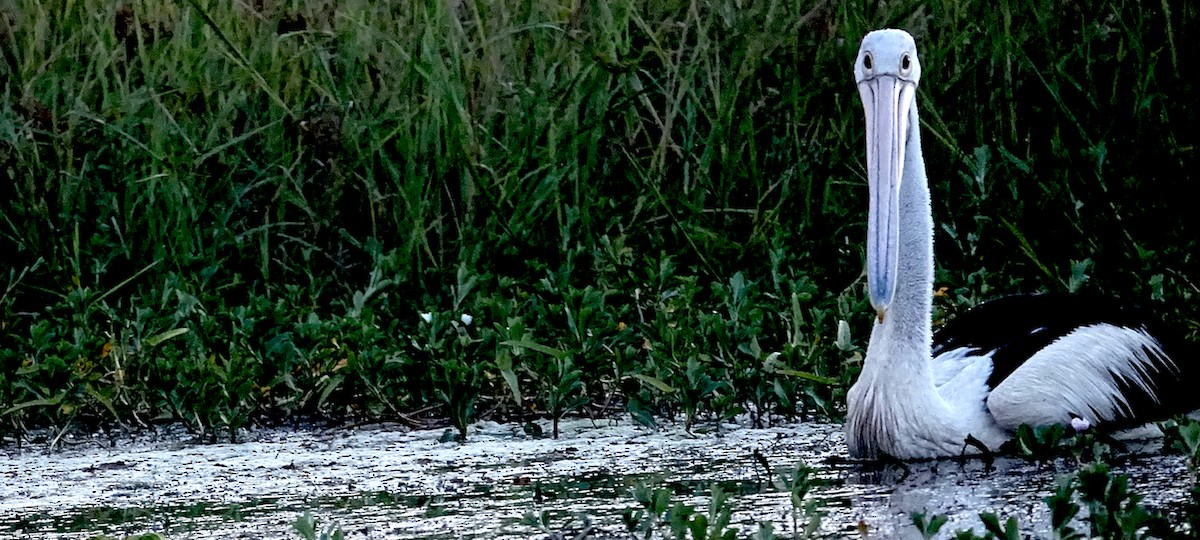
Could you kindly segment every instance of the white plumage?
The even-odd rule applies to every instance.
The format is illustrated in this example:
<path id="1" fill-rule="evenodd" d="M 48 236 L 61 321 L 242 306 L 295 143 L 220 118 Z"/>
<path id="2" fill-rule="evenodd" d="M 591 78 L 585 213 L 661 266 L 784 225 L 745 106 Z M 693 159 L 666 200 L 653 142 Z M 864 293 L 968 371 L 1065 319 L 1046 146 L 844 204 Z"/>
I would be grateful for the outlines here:
<path id="1" fill-rule="evenodd" d="M 1143 330 L 1130 329 L 1107 324 L 1097 324 L 1079 328 L 1040 350 L 995 388 L 987 397 L 987 407 L 1000 425 L 1008 429 L 1014 429 L 1023 423 L 1033 425 L 1068 424 L 1073 415 L 1086 418 L 1090 422 L 1111 421 L 1131 409 L 1121 384 L 1132 385 L 1152 396 L 1156 391 L 1153 375 L 1165 364 L 1178 373 L 1178 367 L 1165 354 L 1156 340 Z M 1027 406 L 1032 403 L 1044 405 L 1040 407 Z M 1092 411 L 1089 416 L 1079 411 Z"/>
<path id="2" fill-rule="evenodd" d="M 1067 424 L 1079 417 L 1094 426 L 1123 425 L 1139 420 L 1142 409 L 1160 415 L 1175 412 L 1179 405 L 1162 401 L 1163 392 L 1181 386 L 1181 368 L 1144 327 L 1123 319 L 1114 324 L 1098 320 L 1102 310 L 1081 305 L 1075 314 L 1056 297 L 1017 297 L 990 303 L 965 314 L 933 338 L 931 327 L 933 268 L 933 226 L 929 192 L 921 148 L 918 112 L 914 97 L 921 71 L 913 38 L 901 30 L 880 30 L 865 36 L 855 63 L 855 74 L 866 116 L 868 177 L 870 192 L 867 251 L 868 292 L 877 313 L 862 372 L 848 394 L 846 441 L 851 455 L 860 457 L 933 458 L 981 451 L 965 442 L 971 438 L 996 451 L 1019 425 Z M 1081 324 L 1065 324 L 1065 316 L 1081 319 Z M 1004 335 L 988 335 L 989 328 Z"/>

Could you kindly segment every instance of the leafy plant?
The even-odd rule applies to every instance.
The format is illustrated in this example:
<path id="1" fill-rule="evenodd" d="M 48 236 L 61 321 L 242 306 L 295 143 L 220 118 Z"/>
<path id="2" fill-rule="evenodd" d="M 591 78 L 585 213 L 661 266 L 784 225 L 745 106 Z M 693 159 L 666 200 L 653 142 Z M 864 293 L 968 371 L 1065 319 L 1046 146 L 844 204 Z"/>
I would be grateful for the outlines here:
<path id="1" fill-rule="evenodd" d="M 1165 518 L 1151 513 L 1140 504 L 1143 496 L 1130 492 L 1128 485 L 1128 477 L 1121 475 L 1111 476 L 1108 465 L 1099 462 L 1083 467 L 1078 474 L 1078 494 L 1089 514 L 1090 533 L 1092 537 L 1109 538 L 1133 538 L 1145 535 L 1161 537 L 1170 536 L 1171 528 Z"/>
<path id="2" fill-rule="evenodd" d="M 335 524 L 331 524 L 322 529 L 317 519 L 307 511 L 300 515 L 292 526 L 302 540 L 344 540 L 345 534 L 341 528 Z"/>
<path id="3" fill-rule="evenodd" d="M 1073 540 L 1087 538 L 1084 534 L 1075 530 L 1072 525 L 1073 520 L 1078 516 L 1081 506 L 1073 500 L 1076 493 L 1076 484 L 1074 476 L 1063 476 L 1056 481 L 1055 492 L 1045 500 L 1050 510 L 1052 531 L 1055 538 L 1066 540 Z"/>
<path id="4" fill-rule="evenodd" d="M 559 422 L 564 415 L 577 410 L 588 402 L 583 392 L 582 371 L 575 366 L 570 357 L 563 357 L 555 359 L 555 370 L 551 374 L 553 383 L 547 388 L 546 402 L 553 421 L 552 434 L 555 439 L 559 437 Z"/>
<path id="5" fill-rule="evenodd" d="M 628 531 L 645 539 L 649 539 L 661 534 L 662 538 L 702 540 L 731 540 L 737 537 L 738 529 L 730 527 L 732 512 L 728 494 L 718 485 L 713 486 L 707 512 L 697 512 L 694 507 L 679 502 L 672 504 L 670 492 L 665 489 L 650 489 L 640 482 L 630 491 L 641 508 L 626 511 L 622 516 Z"/>
<path id="6" fill-rule="evenodd" d="M 809 496 L 812 489 L 819 484 L 815 476 L 816 470 L 810 467 L 801 460 L 795 465 L 790 474 L 781 475 L 783 487 L 790 495 L 792 527 L 796 537 L 813 538 L 819 530 L 820 520 L 819 501 Z"/>
<path id="7" fill-rule="evenodd" d="M 910 517 L 919 534 L 926 540 L 933 539 L 949 519 L 945 515 L 940 515 L 928 516 L 923 512 L 911 512 Z"/>
<path id="8" fill-rule="evenodd" d="M 1018 428 L 1013 440 L 1017 453 L 1023 456 L 1041 459 L 1052 459 L 1058 456 L 1062 449 L 1062 444 L 1067 434 L 1065 426 L 1057 424 L 1033 427 L 1023 423 Z"/>
<path id="9" fill-rule="evenodd" d="M 1163 443 L 1165 448 L 1181 453 L 1188 458 L 1189 467 L 1194 475 L 1200 465 L 1200 421 L 1189 417 L 1185 416 L 1180 418 L 1166 421 L 1160 424 L 1164 437 Z"/>

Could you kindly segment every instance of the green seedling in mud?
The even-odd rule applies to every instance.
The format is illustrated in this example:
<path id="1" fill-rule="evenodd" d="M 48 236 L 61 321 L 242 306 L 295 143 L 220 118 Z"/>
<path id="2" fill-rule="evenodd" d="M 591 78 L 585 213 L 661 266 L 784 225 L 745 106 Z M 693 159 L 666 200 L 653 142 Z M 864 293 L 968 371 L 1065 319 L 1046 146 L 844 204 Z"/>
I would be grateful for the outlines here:
<path id="1" fill-rule="evenodd" d="M 712 379 L 712 364 L 708 361 L 702 361 L 694 356 L 687 360 L 679 393 L 685 417 L 685 426 L 690 431 L 694 425 L 700 412 L 706 403 L 712 403 L 719 392 L 730 389 L 731 385 L 728 381 Z"/>
<path id="2" fill-rule="evenodd" d="M 948 520 L 947 516 L 938 515 L 928 516 L 923 512 L 911 512 L 910 518 L 917 531 L 924 540 L 929 540 L 935 537 Z"/>
<path id="3" fill-rule="evenodd" d="M 732 509 L 729 503 L 729 494 L 717 486 L 713 486 L 707 512 L 699 512 L 694 507 L 678 502 L 672 504 L 670 491 L 666 489 L 650 489 L 640 482 L 633 487 L 631 493 L 641 508 L 626 511 L 622 516 L 628 531 L 636 537 L 646 540 L 657 538 L 681 540 L 688 538 L 695 540 L 731 540 L 737 537 L 738 530 L 730 527 Z"/>
<path id="4" fill-rule="evenodd" d="M 815 478 L 816 470 L 801 461 L 797 463 L 790 473 L 780 475 L 781 487 L 788 492 L 791 505 L 791 513 L 792 529 L 795 533 L 795 538 L 810 538 L 815 536 L 819 530 L 821 520 L 820 503 L 817 499 L 810 496 L 813 489 L 819 485 L 819 480 Z"/>
<path id="5" fill-rule="evenodd" d="M 1011 517 L 1003 523 L 995 513 L 989 512 L 980 513 L 980 519 L 984 527 L 984 534 L 980 536 L 975 535 L 974 532 L 967 530 L 961 530 L 956 532 L 954 538 L 957 540 L 972 540 L 976 539 L 985 540 L 1021 540 L 1021 535 L 1016 517 Z"/>
<path id="6" fill-rule="evenodd" d="M 1098 462 L 1085 465 L 1074 474 L 1061 477 L 1056 483 L 1055 490 L 1045 501 L 1050 511 L 1050 524 L 1054 539 L 1075 540 L 1086 538 L 1120 539 L 1141 538 L 1173 538 L 1181 534 L 1180 529 L 1174 528 L 1163 516 L 1152 513 L 1140 503 L 1143 497 L 1128 491 L 1128 476 L 1112 475 L 1107 464 Z M 980 514 L 984 532 L 982 537 L 971 530 L 958 530 L 953 536 L 957 539 L 1015 540 L 1022 537 L 1016 518 L 1011 517 L 1003 523 L 995 513 L 985 512 Z M 945 517 L 913 513 L 912 518 L 918 532 L 926 539 L 936 535 L 945 522 Z M 1089 525 L 1086 533 L 1075 529 L 1076 521 L 1083 509 L 1087 511 L 1083 520 Z"/>
<path id="7" fill-rule="evenodd" d="M 512 355 L 529 358 L 525 351 L 531 351 L 540 355 L 541 359 L 537 361 L 526 361 L 533 364 L 546 363 L 550 365 L 548 373 L 537 381 L 541 391 L 539 396 L 544 404 L 552 422 L 552 435 L 556 440 L 559 436 L 559 424 L 564 415 L 574 412 L 588 402 L 584 392 L 583 371 L 577 367 L 569 354 L 564 351 L 533 342 L 531 336 L 525 335 L 520 341 L 510 340 L 501 342 L 500 346 L 512 348 Z M 507 358 L 511 358 L 506 350 L 499 353 Z"/>
<path id="8" fill-rule="evenodd" d="M 1062 540 L 1081 540 L 1086 537 L 1083 533 L 1079 532 L 1073 527 L 1073 523 L 1080 511 L 1081 507 L 1074 499 L 1077 492 L 1077 484 L 1074 476 L 1063 476 L 1056 481 L 1055 490 L 1045 501 L 1050 511 L 1050 522 L 1054 538 Z"/>
<path id="9" fill-rule="evenodd" d="M 1159 424 L 1164 434 L 1163 444 L 1165 449 L 1183 454 L 1188 460 L 1190 470 L 1195 475 L 1200 468 L 1200 420 L 1185 416 L 1180 418 L 1169 420 Z"/>
<path id="10" fill-rule="evenodd" d="M 1108 465 L 1103 463 L 1095 463 L 1082 467 L 1077 476 L 1077 489 L 1083 505 L 1088 511 L 1091 536 L 1103 538 L 1130 538 L 1141 535 L 1148 535 L 1154 537 L 1169 537 L 1174 534 L 1165 518 L 1151 513 L 1144 507 L 1140 503 L 1144 497 L 1129 491 L 1127 475 L 1111 475 Z"/>
<path id="11" fill-rule="evenodd" d="M 308 512 L 306 511 L 293 523 L 293 528 L 302 540 L 344 540 L 346 536 L 342 529 L 338 525 L 334 524 L 327 525 L 322 529 L 318 520 Z"/>
<path id="12" fill-rule="evenodd" d="M 1066 430 L 1063 425 L 1055 425 L 1034 427 L 1023 424 L 1018 429 L 1012 441 L 1015 446 L 1017 454 L 1027 457 L 1041 459 L 1052 459 L 1058 455 L 1061 450 L 1060 446 L 1067 435 Z"/>
<path id="13" fill-rule="evenodd" d="M 573 362 L 569 355 L 561 358 L 554 358 L 555 369 L 547 386 L 545 399 L 552 421 L 552 436 L 557 439 L 559 435 L 559 423 L 563 416 L 576 411 L 588 402 L 584 394 L 583 373 Z"/>

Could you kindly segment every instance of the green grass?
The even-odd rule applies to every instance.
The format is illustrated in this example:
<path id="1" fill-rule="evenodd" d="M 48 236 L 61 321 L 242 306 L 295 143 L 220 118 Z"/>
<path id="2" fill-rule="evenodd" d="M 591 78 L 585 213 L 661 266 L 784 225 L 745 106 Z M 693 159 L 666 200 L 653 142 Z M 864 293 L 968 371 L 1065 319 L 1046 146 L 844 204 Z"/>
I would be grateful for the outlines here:
<path id="1" fill-rule="evenodd" d="M 34 427 L 71 428 L 181 420 L 206 437 L 235 433 L 238 427 L 299 417 L 398 421 L 460 428 L 480 417 L 526 421 L 575 414 L 631 414 L 645 424 L 672 418 L 694 425 L 748 411 L 756 421 L 838 414 L 870 326 L 860 277 L 866 203 L 861 110 L 849 70 L 859 39 L 871 28 L 900 25 L 916 34 L 925 70 L 920 100 L 937 224 L 939 314 L 951 314 L 999 293 L 1091 289 L 1152 306 L 1196 339 L 1197 237 L 1190 206 L 1180 196 L 1195 181 L 1194 121 L 1200 94 L 1186 64 L 1200 46 L 1185 37 L 1198 21 L 1196 6 L 1144 1 L 1061 5 L 1057 2 L 735 2 L 536 0 L 521 2 L 134 1 L 123 3 L 31 0 L 0 2 L 0 361 L 0 429 L 14 436 Z"/>

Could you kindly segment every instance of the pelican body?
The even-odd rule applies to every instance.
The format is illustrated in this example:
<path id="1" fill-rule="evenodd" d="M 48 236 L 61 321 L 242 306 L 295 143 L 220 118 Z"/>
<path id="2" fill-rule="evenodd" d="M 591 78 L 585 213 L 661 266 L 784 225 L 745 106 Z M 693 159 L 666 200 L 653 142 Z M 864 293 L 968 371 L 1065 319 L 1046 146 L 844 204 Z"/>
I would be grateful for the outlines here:
<path id="1" fill-rule="evenodd" d="M 866 119 L 869 198 L 867 256 L 868 293 L 876 315 L 862 371 L 847 396 L 846 442 L 851 456 L 866 458 L 924 459 L 973 453 L 998 450 L 1019 425 L 1070 424 L 1076 417 L 1102 429 L 1129 427 L 1196 408 L 1200 403 L 1183 385 L 1196 379 L 1197 370 L 1174 359 L 1150 330 L 1131 312 L 1109 301 L 1061 295 L 1012 296 L 984 304 L 952 320 L 935 337 L 932 332 L 933 238 L 932 207 L 921 147 L 916 90 L 922 72 L 913 37 L 901 30 L 878 30 L 865 36 L 853 68 Z"/>

